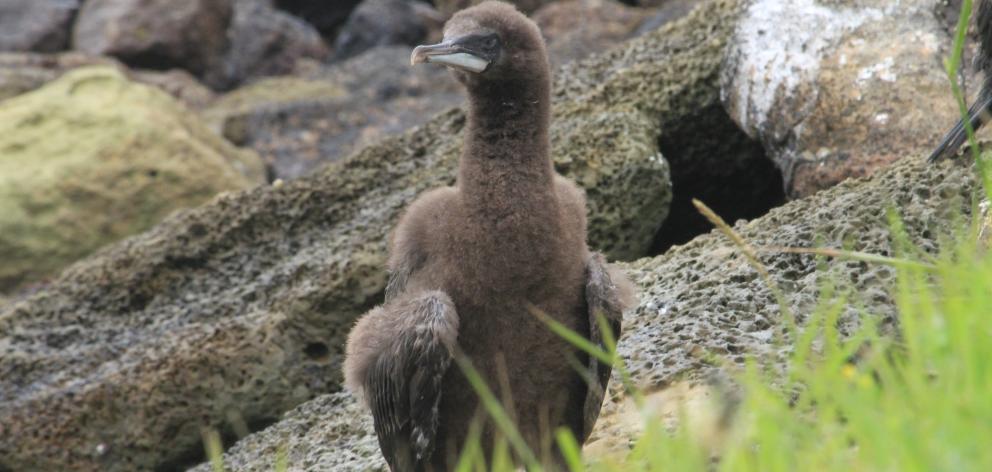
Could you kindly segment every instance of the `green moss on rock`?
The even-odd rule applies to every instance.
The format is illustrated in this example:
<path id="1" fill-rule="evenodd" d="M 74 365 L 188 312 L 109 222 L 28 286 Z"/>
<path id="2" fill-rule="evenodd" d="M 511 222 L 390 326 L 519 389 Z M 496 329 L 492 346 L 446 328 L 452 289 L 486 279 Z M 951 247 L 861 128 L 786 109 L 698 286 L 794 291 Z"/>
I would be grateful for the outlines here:
<path id="1" fill-rule="evenodd" d="M 130 82 L 118 71 L 106 66 L 76 70 L 36 91 L 0 103 L 0 261 L 0 291 L 48 276 L 105 244 L 149 228 L 174 209 L 199 205 L 221 191 L 247 188 L 262 181 L 263 170 L 256 155 L 236 149 L 212 133 L 181 105 L 160 90 Z"/>

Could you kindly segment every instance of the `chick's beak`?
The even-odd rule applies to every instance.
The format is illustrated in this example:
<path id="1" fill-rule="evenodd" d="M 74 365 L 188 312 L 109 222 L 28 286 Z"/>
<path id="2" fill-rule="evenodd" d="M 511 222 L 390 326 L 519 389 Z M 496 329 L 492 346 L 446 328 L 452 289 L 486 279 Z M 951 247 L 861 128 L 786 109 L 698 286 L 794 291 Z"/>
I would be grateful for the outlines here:
<path id="1" fill-rule="evenodd" d="M 411 57 L 411 65 L 422 63 L 436 63 L 475 73 L 480 73 L 486 70 L 491 62 L 485 59 L 473 54 L 459 44 L 457 39 L 433 45 L 425 45 L 417 46 L 413 51 Z"/>

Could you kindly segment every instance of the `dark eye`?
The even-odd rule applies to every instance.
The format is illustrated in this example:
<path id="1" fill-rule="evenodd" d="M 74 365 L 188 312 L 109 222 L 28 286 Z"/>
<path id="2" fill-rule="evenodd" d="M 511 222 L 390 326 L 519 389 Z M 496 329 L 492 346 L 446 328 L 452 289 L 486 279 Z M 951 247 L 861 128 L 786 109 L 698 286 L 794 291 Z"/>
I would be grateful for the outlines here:
<path id="1" fill-rule="evenodd" d="M 498 40 L 495 36 L 491 36 L 486 39 L 484 43 L 486 48 L 492 49 L 496 47 L 498 42 Z"/>

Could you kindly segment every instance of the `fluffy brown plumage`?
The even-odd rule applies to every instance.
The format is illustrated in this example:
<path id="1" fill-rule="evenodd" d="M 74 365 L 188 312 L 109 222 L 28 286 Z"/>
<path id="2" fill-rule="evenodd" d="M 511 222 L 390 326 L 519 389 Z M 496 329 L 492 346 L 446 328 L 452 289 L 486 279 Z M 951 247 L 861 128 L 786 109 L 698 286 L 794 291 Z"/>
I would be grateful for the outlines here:
<path id="1" fill-rule="evenodd" d="M 980 43 L 979 53 L 975 61 L 975 66 L 984 73 L 984 80 L 978 97 L 971 105 L 968 112 L 969 120 L 974 131 L 976 131 L 992 118 L 992 0 L 980 0 L 976 22 Z M 963 121 L 959 120 L 944 137 L 942 141 L 927 159 L 932 162 L 942 157 L 953 155 L 967 139 L 967 133 Z"/>
<path id="2" fill-rule="evenodd" d="M 469 94 L 469 117 L 456 186 L 427 191 L 408 207 L 393 235 L 388 266 L 391 273 L 384 304 L 363 316 L 349 336 L 345 372 L 348 389 L 363 395 L 373 414 L 380 445 L 392 470 L 449 470 L 461 449 L 473 419 L 480 418 L 477 395 L 451 360 L 456 351 L 463 352 L 501 398 L 509 393 L 517 426 L 531 449 L 555 462 L 561 459 L 551 447 L 550 435 L 560 426 L 569 427 L 581 441 L 587 437 L 598 413 L 611 368 L 590 360 L 548 329 L 527 310 L 531 304 L 566 326 L 601 343 L 592 312 L 604 313 L 618 335 L 622 310 L 631 303 L 634 294 L 627 280 L 586 247 L 585 195 L 574 183 L 556 174 L 549 155 L 550 75 L 545 47 L 537 26 L 511 6 L 497 2 L 486 2 L 456 14 L 445 26 L 445 43 L 415 49 L 412 61 L 438 63 L 450 66 Z M 483 447 L 490 453 L 495 429 L 487 424 L 483 429 Z"/>

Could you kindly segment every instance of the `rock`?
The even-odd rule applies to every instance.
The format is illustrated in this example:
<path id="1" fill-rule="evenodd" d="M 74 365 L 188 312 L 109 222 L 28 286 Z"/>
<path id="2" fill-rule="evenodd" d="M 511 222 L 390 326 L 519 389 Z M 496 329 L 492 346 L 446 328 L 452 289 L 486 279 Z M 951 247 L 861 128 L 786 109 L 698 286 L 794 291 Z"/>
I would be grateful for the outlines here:
<path id="1" fill-rule="evenodd" d="M 55 52 L 64 50 L 68 47 L 70 30 L 79 6 L 80 0 L 4 0 L 0 5 L 0 51 L 28 52 Z"/>
<path id="2" fill-rule="evenodd" d="M 614 0 L 575 0 L 554 2 L 543 6 L 532 15 L 533 20 L 538 24 L 546 40 L 549 56 L 554 67 L 567 62 L 583 58 L 592 53 L 605 50 L 633 37 L 640 24 L 651 15 L 651 11 L 626 6 Z"/>
<path id="3" fill-rule="evenodd" d="M 87 0 L 79 13 L 73 33 L 73 47 L 88 54 L 113 56 L 133 67 L 163 70 L 180 67 L 200 76 L 218 62 L 228 46 L 227 29 L 232 13 L 231 0 L 191 0 L 180 2 L 165 0 Z"/>
<path id="4" fill-rule="evenodd" d="M 36 91 L 4 101 L 0 107 L 0 229 L 0 291 L 8 291 L 24 283 L 50 276 L 71 262 L 89 254 L 105 244 L 149 228 L 174 209 L 201 204 L 220 191 L 247 188 L 261 181 L 261 164 L 253 154 L 237 150 L 205 129 L 201 122 L 164 93 L 149 87 L 130 83 L 114 68 L 100 67 L 74 71 Z"/>
<path id="5" fill-rule="evenodd" d="M 102 65 L 116 68 L 133 80 L 142 83 L 156 86 L 193 108 L 201 108 L 213 100 L 214 94 L 189 74 L 179 69 L 164 72 L 141 70 L 129 70 L 122 64 L 111 58 L 99 56 L 91 56 L 74 52 L 56 54 L 14 53 L 0 53 L 0 100 L 22 94 L 34 90 L 74 69 L 86 66 Z"/>
<path id="6" fill-rule="evenodd" d="M 224 457 L 225 469 L 234 472 L 268 472 L 276 469 L 276 459 L 284 453 L 289 471 L 322 470 L 340 472 L 364 472 L 375 471 L 388 472 L 388 468 L 381 454 L 371 418 L 364 407 L 359 405 L 349 393 L 340 392 L 318 396 L 289 412 L 276 424 L 238 442 Z M 204 463 L 188 472 L 212 472 L 211 465 Z"/>
<path id="7" fill-rule="evenodd" d="M 347 59 L 376 46 L 397 45 L 415 46 L 423 43 L 432 28 L 437 29 L 444 22 L 440 14 L 418 0 L 364 0 L 349 16 L 347 22 L 339 31 L 334 42 L 334 60 Z"/>
<path id="8" fill-rule="evenodd" d="M 654 12 L 650 17 L 643 22 L 635 33 L 638 36 L 659 28 L 686 15 L 702 1 L 700 0 L 646 0 L 637 4 L 643 7 L 657 7 L 652 9 Z"/>
<path id="9" fill-rule="evenodd" d="M 482 2 L 483 0 L 434 0 L 435 7 L 444 14 L 448 16 L 460 10 Z M 556 0 L 504 0 L 508 3 L 514 4 L 519 10 L 525 13 L 531 13 L 535 11 L 543 5 L 554 2 Z"/>
<path id="10" fill-rule="evenodd" d="M 129 78 L 137 82 L 154 86 L 174 97 L 193 109 L 202 109 L 211 103 L 216 95 L 208 88 L 202 84 L 192 75 L 182 69 L 173 69 L 168 71 L 133 70 L 126 72 Z"/>
<path id="11" fill-rule="evenodd" d="M 659 256 L 630 263 L 627 272 L 640 288 L 640 306 L 626 316 L 620 349 L 635 383 L 649 393 L 681 381 L 706 384 L 720 369 L 709 356 L 714 355 L 740 367 L 749 355 L 782 372 L 791 346 L 777 303 L 768 287 L 729 240 L 715 231 Z M 910 242 L 928 253 L 935 253 L 955 221 L 971 213 L 973 192 L 977 189 L 973 169 L 965 159 L 928 166 L 923 155 L 910 155 L 867 179 L 852 179 L 808 197 L 786 204 L 753 221 L 737 223 L 734 228 L 754 247 L 817 247 L 842 248 L 888 256 L 895 255 L 886 208 L 900 215 Z M 896 272 L 889 266 L 842 259 L 819 261 L 815 256 L 765 252 L 759 257 L 784 295 L 801 326 L 816 307 L 824 284 L 832 284 L 849 297 L 837 327 L 843 335 L 853 334 L 866 313 L 874 317 L 884 333 L 892 333 L 898 314 L 891 294 Z M 627 440 L 638 432 L 621 418 L 633 406 L 615 390 L 590 441 L 607 441 L 600 450 L 616 450 L 627 447 Z M 775 338 L 787 340 L 785 344 L 777 346 Z"/>
<path id="12" fill-rule="evenodd" d="M 940 65 L 949 52 L 950 37 L 935 14 L 934 0 L 914 0 L 893 3 L 864 0 L 819 3 L 813 0 L 756 0 L 750 5 L 735 34 L 722 77 L 724 101 L 733 119 L 750 135 L 760 140 L 785 175 L 786 192 L 791 196 L 808 195 L 853 176 L 869 175 L 900 157 L 929 152 L 959 113 L 949 92 L 947 79 Z"/>
<path id="13" fill-rule="evenodd" d="M 625 316 L 624 331 L 618 349 L 632 375 L 633 382 L 646 393 L 647 405 L 667 422 L 676 422 L 686 406 L 691 415 L 705 415 L 713 400 L 713 378 L 726 377 L 710 356 L 727 360 L 729 364 L 741 366 L 746 356 L 754 356 L 782 370 L 790 345 L 776 345 L 776 337 L 787 337 L 776 302 L 763 281 L 729 240 L 715 231 L 658 257 L 642 259 L 625 266 L 640 290 L 640 304 Z M 845 247 L 877 254 L 893 255 L 887 216 L 878 209 L 896 206 L 912 241 L 931 253 L 954 217 L 969 214 L 975 183 L 972 169 L 961 160 L 929 166 L 918 156 L 910 156 L 868 180 L 852 180 L 808 198 L 792 202 L 750 222 L 737 224 L 736 228 L 754 247 L 810 247 L 815 240 L 820 247 Z M 284 448 L 290 470 L 385 471 L 370 415 L 345 393 L 321 396 L 300 406 L 274 425 L 239 442 L 223 458 L 230 471 L 249 472 L 273 470 L 277 450 Z M 816 307 L 823 283 L 831 279 L 854 296 L 841 319 L 840 330 L 849 335 L 857 327 L 862 313 L 872 313 L 885 325 L 895 322 L 895 304 L 889 294 L 895 277 L 892 267 L 840 260 L 828 261 L 826 270 L 817 270 L 819 263 L 814 256 L 766 253 L 760 257 L 801 321 Z M 642 415 L 623 393 L 615 372 L 607 402 L 584 451 L 588 458 L 622 454 L 642 432 Z M 210 472 L 209 464 L 202 464 L 191 472 Z"/>
<path id="14" fill-rule="evenodd" d="M 268 76 L 288 74 L 295 71 L 300 60 L 325 60 L 330 52 L 317 30 L 306 22 L 285 12 L 273 8 L 270 0 L 234 0 L 234 12 L 227 34 L 231 44 L 220 63 L 206 75 L 205 81 L 215 89 L 227 90 L 245 82 Z"/>
<path id="15" fill-rule="evenodd" d="M 301 18 L 313 26 L 326 38 L 333 38 L 339 27 L 343 25 L 354 8 L 358 6 L 362 0 L 337 0 L 330 2 L 323 0 L 275 0 L 275 6 Z"/>
<path id="16" fill-rule="evenodd" d="M 683 3 L 690 2 L 699 3 L 699 0 L 630 0 L 624 3 L 631 4 L 642 7 L 657 7 L 664 8 Z"/>
<path id="17" fill-rule="evenodd" d="M 84 66 L 99 65 L 116 66 L 118 63 L 112 59 L 86 55 L 77 53 L 49 54 L 23 53 L 0 53 L 0 101 L 38 88 L 72 69 Z"/>
<path id="18" fill-rule="evenodd" d="M 176 214 L 145 233 L 127 239 L 75 264 L 40 292 L 0 311 L 0 425 L 0 468 L 12 470 L 97 470 L 174 469 L 202 457 L 199 427 L 220 426 L 237 411 L 251 429 L 258 429 L 307 399 L 339 389 L 344 339 L 355 318 L 380 300 L 385 281 L 385 239 L 403 207 L 425 189 L 452 183 L 465 120 L 463 112 L 453 109 L 404 134 L 369 146 L 315 174 L 281 184 L 220 197 L 209 204 Z M 615 257 L 633 258 L 646 251 L 671 199 L 667 168 L 658 151 L 659 140 L 674 121 L 718 102 L 718 73 L 725 46 L 739 9 L 736 1 L 714 0 L 681 21 L 598 56 L 564 66 L 554 85 L 553 155 L 558 168 L 588 190 L 591 245 Z"/>
<path id="19" fill-rule="evenodd" d="M 208 119 L 221 129 L 224 136 L 238 145 L 251 147 L 260 153 L 273 170 L 273 177 L 287 179 L 304 175 L 321 165 L 344 157 L 357 149 L 425 122 L 435 113 L 463 102 L 462 93 L 451 75 L 441 67 L 409 67 L 410 47 L 377 47 L 352 59 L 303 77 L 267 79 L 234 91 L 223 97 L 207 111 Z"/>

